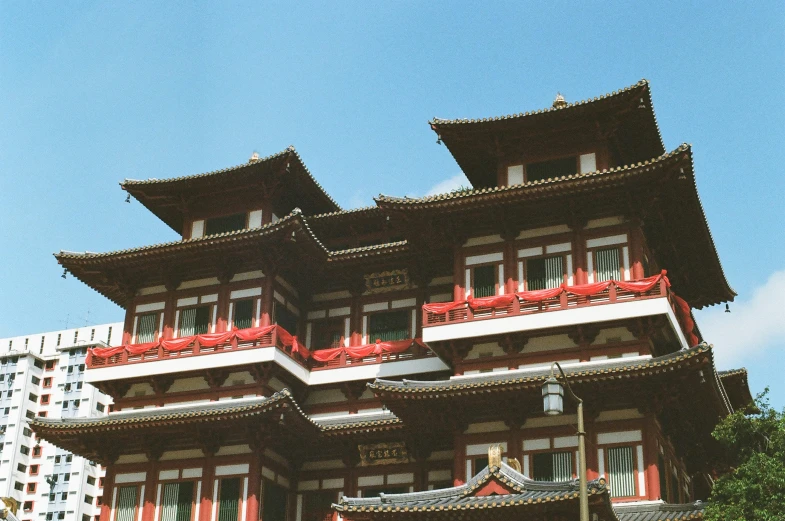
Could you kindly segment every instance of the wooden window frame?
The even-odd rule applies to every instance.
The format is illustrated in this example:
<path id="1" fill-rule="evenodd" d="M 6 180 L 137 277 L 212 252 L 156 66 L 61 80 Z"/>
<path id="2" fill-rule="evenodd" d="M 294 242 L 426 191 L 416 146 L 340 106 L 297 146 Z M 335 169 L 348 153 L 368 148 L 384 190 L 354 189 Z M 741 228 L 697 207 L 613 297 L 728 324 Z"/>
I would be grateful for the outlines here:
<path id="1" fill-rule="evenodd" d="M 211 303 L 207 303 L 178 307 L 176 311 L 177 321 L 175 325 L 175 338 L 181 338 L 184 336 L 181 332 L 182 327 L 181 324 L 183 316 L 183 312 L 191 309 L 195 309 L 207 307 L 208 309 L 207 315 L 208 315 L 207 329 L 206 333 L 194 333 L 197 334 L 209 334 L 214 332 L 216 324 L 213 318 L 216 314 L 216 310 L 217 302 L 213 302 Z"/>
<path id="2" fill-rule="evenodd" d="M 311 327 L 311 331 L 310 348 L 313 350 L 326 349 L 344 346 L 346 341 L 346 319 L 349 317 L 341 316 L 334 317 L 326 317 L 322 319 L 318 319 L 310 321 Z M 340 339 L 337 346 L 326 346 L 322 344 L 322 340 L 317 338 L 319 333 L 337 331 L 340 322 Z M 329 323 L 334 322 L 333 325 Z M 370 326 L 370 317 L 369 324 Z"/>
<path id="3" fill-rule="evenodd" d="M 163 492 L 165 485 L 176 483 L 192 483 L 193 485 L 192 491 L 191 506 L 189 517 L 189 521 L 195 521 L 195 513 L 197 501 L 197 492 L 199 479 L 187 479 L 183 480 L 168 480 L 160 482 L 161 488 L 161 499 L 159 505 L 159 515 L 155 521 L 162 521 L 163 517 Z M 102 488 L 102 483 L 98 486 Z M 240 492 L 242 495 L 242 488 Z"/>
<path id="4" fill-rule="evenodd" d="M 632 459 L 634 491 L 636 495 L 628 496 L 623 496 L 611 497 L 611 500 L 618 501 L 624 501 L 632 498 L 637 499 L 641 499 L 641 493 L 639 483 L 639 469 L 640 463 L 638 460 L 638 454 L 637 447 L 643 444 L 641 442 L 625 442 L 618 443 L 598 445 L 598 449 L 603 449 L 603 466 L 605 473 L 605 478 L 611 486 L 609 476 L 609 449 L 628 447 L 632 449 Z M 643 462 L 644 474 L 644 478 L 646 471 L 646 461 Z"/>
<path id="5" fill-rule="evenodd" d="M 124 488 L 130 488 L 132 487 L 136 489 L 134 497 L 134 510 L 131 519 L 135 521 L 138 517 L 139 512 L 140 494 L 140 484 L 123 484 L 116 487 L 117 493 L 117 503 L 114 509 L 114 518 L 110 521 L 119 521 L 118 517 L 119 515 L 119 502 L 120 490 Z"/>
<path id="6" fill-rule="evenodd" d="M 468 288 L 466 288 L 466 294 L 476 298 L 482 298 L 480 297 L 475 297 L 474 293 L 475 283 L 475 269 L 485 267 L 492 266 L 494 269 L 494 295 L 490 296 L 497 296 L 501 295 L 500 290 L 505 286 L 500 285 L 499 268 L 504 266 L 504 261 L 495 261 L 493 262 L 468 265 L 465 269 L 469 271 L 469 280 L 470 284 Z"/>
<path id="7" fill-rule="evenodd" d="M 229 306 L 231 310 L 229 314 L 229 325 L 228 330 L 237 330 L 236 323 L 237 303 L 240 302 L 250 300 L 252 301 L 251 328 L 255 327 L 259 324 L 261 312 L 261 297 L 257 296 L 252 297 L 242 297 L 229 300 Z"/>
<path id="8" fill-rule="evenodd" d="M 573 254 L 570 250 L 569 252 L 562 252 L 532 256 L 519 257 L 517 260 L 518 266 L 518 277 L 521 278 L 516 286 L 520 289 L 523 285 L 522 291 L 531 291 L 528 286 L 529 281 L 527 264 L 529 260 L 545 259 L 549 258 L 560 257 L 562 260 L 562 284 L 567 285 L 571 274 L 568 270 L 567 256 Z M 543 246 L 544 251 L 545 246 Z"/>
<path id="9" fill-rule="evenodd" d="M 587 257 L 591 255 L 592 269 L 591 273 L 593 282 L 597 282 L 598 275 L 596 254 L 598 250 L 606 250 L 615 249 L 618 251 L 619 265 L 619 269 L 618 276 L 611 280 L 624 280 L 624 273 L 625 269 L 624 262 L 623 249 L 626 245 L 628 248 L 628 243 L 620 243 L 618 244 L 614 244 L 589 248 L 586 249 Z"/>
<path id="10" fill-rule="evenodd" d="M 547 449 L 541 449 L 526 451 L 522 453 L 522 457 L 529 458 L 528 463 L 528 467 L 531 479 L 534 479 L 534 460 L 533 456 L 537 454 L 550 454 L 567 452 L 571 454 L 571 460 L 572 478 L 575 479 L 579 476 L 577 475 L 578 458 L 577 454 L 578 447 L 569 447 L 553 448 L 553 437 L 550 437 L 551 448 Z"/>
<path id="11" fill-rule="evenodd" d="M 233 479 L 238 479 L 239 481 L 237 505 L 237 521 L 241 520 L 242 509 L 244 504 L 243 495 L 243 479 L 248 477 L 245 475 L 230 475 L 226 476 L 221 476 L 218 480 L 218 488 L 215 496 L 217 500 L 213 507 L 215 515 L 215 520 L 219 521 L 221 497 L 221 492 L 224 484 L 224 480 Z"/>
<path id="12" fill-rule="evenodd" d="M 143 343 L 139 341 L 139 323 L 142 316 L 151 315 L 156 315 L 155 329 L 153 333 L 154 341 L 160 339 L 162 334 L 162 330 L 161 326 L 164 314 L 164 310 L 159 310 L 155 311 L 151 311 L 147 312 L 135 313 L 134 317 L 131 343 L 136 344 Z"/>
<path id="13" fill-rule="evenodd" d="M 367 313 L 364 317 L 367 321 L 367 329 L 366 333 L 367 337 L 366 342 L 368 344 L 372 344 L 376 342 L 376 338 L 372 338 L 371 329 L 371 317 L 383 314 L 396 313 L 406 313 L 407 327 L 408 335 L 412 335 L 412 319 L 411 312 L 413 308 L 408 307 L 399 308 L 382 310 Z M 390 341 L 396 341 L 407 340 L 414 337 L 409 336 L 405 338 L 397 340 L 387 340 Z M 382 340 L 383 343 L 386 340 Z"/>

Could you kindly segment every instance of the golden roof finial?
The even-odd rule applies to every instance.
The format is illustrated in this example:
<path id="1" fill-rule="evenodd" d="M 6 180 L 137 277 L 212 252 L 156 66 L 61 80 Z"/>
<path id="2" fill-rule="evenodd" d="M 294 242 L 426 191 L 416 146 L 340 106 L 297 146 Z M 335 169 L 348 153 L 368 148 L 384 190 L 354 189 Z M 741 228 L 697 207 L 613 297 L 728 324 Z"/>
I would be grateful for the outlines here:
<path id="1" fill-rule="evenodd" d="M 501 446 L 497 444 L 489 446 L 488 451 L 488 464 L 489 468 L 497 467 L 501 467 L 502 455 L 502 451 Z"/>
<path id="2" fill-rule="evenodd" d="M 567 106 L 568 104 L 565 99 L 563 95 L 559 92 L 557 92 L 557 95 L 553 103 L 553 108 L 562 108 Z"/>

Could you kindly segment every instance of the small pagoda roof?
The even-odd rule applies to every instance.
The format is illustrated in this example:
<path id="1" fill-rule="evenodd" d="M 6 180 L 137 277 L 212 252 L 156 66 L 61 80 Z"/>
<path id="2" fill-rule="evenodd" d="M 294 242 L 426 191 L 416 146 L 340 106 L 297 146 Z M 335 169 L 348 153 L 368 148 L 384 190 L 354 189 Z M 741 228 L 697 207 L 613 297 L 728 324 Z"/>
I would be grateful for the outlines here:
<path id="1" fill-rule="evenodd" d="M 734 408 L 735 409 L 742 409 L 753 404 L 754 401 L 748 383 L 748 376 L 746 368 L 741 368 L 737 369 L 721 371 L 718 373 L 723 385 Z"/>
<path id="2" fill-rule="evenodd" d="M 633 503 L 622 505 L 613 505 L 619 521 L 689 521 L 693 520 L 698 521 L 704 519 L 703 512 L 706 504 L 698 500 L 697 502 L 685 504 L 669 504 L 660 502 L 652 504 L 643 503 L 639 504 Z"/>
<path id="3" fill-rule="evenodd" d="M 381 494 L 377 497 L 359 498 L 343 497 L 333 508 L 349 519 L 367 517 L 369 513 L 375 519 L 389 514 L 393 517 L 417 517 L 424 514 L 429 519 L 439 518 L 443 519 L 475 517 L 479 519 L 487 519 L 496 514 L 500 516 L 530 512 L 538 512 L 545 507 L 548 511 L 570 512 L 578 507 L 579 495 L 579 480 L 560 482 L 542 482 L 529 479 L 502 461 L 500 466 L 493 465 L 485 468 L 463 485 L 436 490 L 398 494 Z M 603 519 L 615 519 L 609 496 L 609 490 L 605 480 L 601 478 L 588 483 L 590 506 L 594 512 L 603 512 Z"/>
<path id="4" fill-rule="evenodd" d="M 473 186 L 479 188 L 493 186 L 496 182 L 496 168 L 500 156 L 518 150 L 522 142 L 528 143 L 532 148 L 542 146 L 553 132 L 571 131 L 577 134 L 589 132 L 615 136 L 624 162 L 635 162 L 662 155 L 665 151 L 652 103 L 649 82 L 644 79 L 626 88 L 593 98 L 571 103 L 556 104 L 552 107 L 528 112 L 478 119 L 446 119 L 434 118 L 430 123 L 432 128 L 447 147 Z"/>
<path id="5" fill-rule="evenodd" d="M 189 203 L 202 196 L 211 196 L 216 190 L 225 191 L 228 187 L 240 191 L 248 191 L 274 179 L 280 182 L 288 194 L 287 204 L 290 208 L 299 207 L 307 214 L 317 214 L 340 211 L 340 207 L 316 180 L 312 175 L 293 146 L 289 146 L 282 151 L 263 158 L 253 159 L 243 164 L 209 172 L 164 179 L 133 180 L 128 178 L 121 183 L 121 187 L 178 233 L 182 232 L 184 224 L 184 209 Z"/>

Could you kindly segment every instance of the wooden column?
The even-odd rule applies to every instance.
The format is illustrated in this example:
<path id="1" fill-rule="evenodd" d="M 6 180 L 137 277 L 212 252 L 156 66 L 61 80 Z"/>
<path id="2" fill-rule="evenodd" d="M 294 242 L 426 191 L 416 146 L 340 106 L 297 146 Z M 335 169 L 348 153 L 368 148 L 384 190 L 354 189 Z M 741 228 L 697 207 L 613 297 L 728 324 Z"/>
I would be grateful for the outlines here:
<path id="1" fill-rule="evenodd" d="M 102 502 L 100 512 L 100 521 L 111 521 L 110 517 L 111 517 L 112 500 L 114 484 L 114 478 L 115 472 L 113 463 L 106 468 L 105 476 L 103 482 Z"/>
<path id="2" fill-rule="evenodd" d="M 508 232 L 503 235 L 505 241 L 504 256 L 505 282 L 505 294 L 514 294 L 517 290 L 516 280 L 517 276 L 517 264 L 516 253 L 514 245 L 514 240 L 517 235 L 515 232 Z"/>
<path id="3" fill-rule="evenodd" d="M 631 278 L 634 280 L 638 280 L 644 278 L 645 276 L 643 264 L 644 254 L 644 240 L 640 222 L 636 222 L 630 227 L 629 234 L 629 240 L 631 272 Z"/>
<path id="4" fill-rule="evenodd" d="M 599 478 L 599 472 L 598 449 L 597 441 L 595 417 L 597 417 L 593 414 L 589 413 L 585 419 L 585 427 L 586 433 L 585 440 L 586 448 L 587 478 L 589 481 Z"/>
<path id="5" fill-rule="evenodd" d="M 135 299 L 131 299 L 129 304 L 128 304 L 124 323 L 122 339 L 122 345 L 127 345 L 131 343 L 132 339 L 133 328 L 135 316 L 135 312 L 136 304 Z"/>
<path id="6" fill-rule="evenodd" d="M 147 474 L 146 485 L 144 493 L 141 521 L 154 521 L 155 513 L 157 486 L 158 488 L 158 461 L 157 460 L 150 460 L 150 463 L 147 469 Z"/>
<path id="7" fill-rule="evenodd" d="M 261 472 L 263 448 L 262 444 L 251 444 L 252 452 L 249 468 L 249 485 L 248 496 L 246 506 L 246 521 L 257 521 L 261 519 L 262 505 L 261 489 L 262 481 L 262 476 Z"/>
<path id="8" fill-rule="evenodd" d="M 466 293 L 464 286 L 465 282 L 465 275 L 463 253 L 460 243 L 453 247 L 454 258 L 453 273 L 454 296 L 453 301 L 461 301 L 465 299 Z"/>
<path id="9" fill-rule="evenodd" d="M 454 434 L 454 458 L 453 481 L 453 486 L 458 486 L 463 485 L 466 481 L 466 446 L 462 431 L 456 430 Z"/>
<path id="10" fill-rule="evenodd" d="M 362 345 L 362 321 L 363 323 L 361 297 L 362 291 L 358 288 L 351 289 L 350 320 L 350 346 L 357 346 Z"/>
<path id="11" fill-rule="evenodd" d="M 573 256 L 574 284 L 577 285 L 588 283 L 585 237 L 583 231 L 583 224 L 572 226 L 573 233 L 572 238 L 573 247 L 572 248 Z"/>
<path id="12" fill-rule="evenodd" d="M 207 453 L 204 459 L 204 465 L 202 479 L 201 497 L 199 498 L 200 504 L 199 519 L 194 521 L 212 521 L 212 513 L 214 506 L 212 502 L 214 483 L 215 461 L 212 454 Z"/>
<path id="13" fill-rule="evenodd" d="M 229 325 L 229 310 L 230 290 L 228 284 L 234 274 L 229 271 L 225 271 L 219 275 L 219 279 L 220 285 L 218 289 L 218 299 L 216 304 L 217 308 L 215 331 L 216 333 L 228 331 Z"/>
<path id="14" fill-rule="evenodd" d="M 262 327 L 272 325 L 273 301 L 274 286 L 273 283 L 275 275 L 272 271 L 266 269 L 264 272 L 263 287 L 261 299 L 261 309 L 260 326 Z"/>
<path id="15" fill-rule="evenodd" d="M 662 491 L 660 489 L 660 479 L 658 463 L 658 449 L 657 436 L 658 428 L 654 418 L 648 418 L 646 422 L 644 445 L 644 467 L 646 475 L 646 484 L 647 498 L 650 500 L 659 500 L 662 496 Z"/>

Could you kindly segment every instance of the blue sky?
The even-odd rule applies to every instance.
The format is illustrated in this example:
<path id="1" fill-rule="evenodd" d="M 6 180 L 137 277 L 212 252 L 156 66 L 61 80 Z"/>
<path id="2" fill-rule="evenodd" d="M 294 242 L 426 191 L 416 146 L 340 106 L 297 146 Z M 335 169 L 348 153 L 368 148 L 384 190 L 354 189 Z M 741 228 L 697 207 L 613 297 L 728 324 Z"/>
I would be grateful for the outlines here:
<path id="1" fill-rule="evenodd" d="M 721 367 L 747 366 L 754 392 L 770 384 L 774 404 L 785 405 L 781 374 L 785 368 L 785 315 L 781 303 L 785 288 L 785 146 L 785 5 L 781 2 L 732 3 L 510 2 L 477 9 L 478 2 L 302 3 L 141 3 L 1 3 L 0 8 L 0 268 L 0 337 L 120 320 L 123 311 L 71 277 L 64 281 L 51 253 L 61 249 L 106 251 L 176 239 L 176 235 L 137 203 L 126 204 L 118 183 L 125 178 L 166 177 L 198 173 L 245 162 L 255 149 L 265 156 L 294 144 L 315 176 L 344 208 L 370 204 L 376 193 L 422 195 L 439 185 L 448 187 L 460 171 L 445 148 L 438 146 L 426 122 L 433 117 L 483 117 L 548 107 L 558 90 L 570 101 L 597 96 L 647 78 L 651 81 L 655 108 L 667 149 L 692 142 L 700 193 L 727 276 L 740 295 L 728 315 L 716 308 L 696 314 L 705 336 L 715 345 Z"/>

